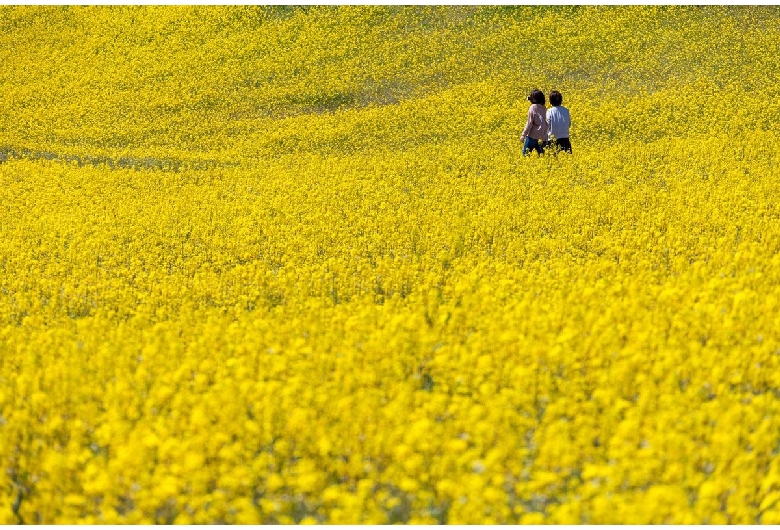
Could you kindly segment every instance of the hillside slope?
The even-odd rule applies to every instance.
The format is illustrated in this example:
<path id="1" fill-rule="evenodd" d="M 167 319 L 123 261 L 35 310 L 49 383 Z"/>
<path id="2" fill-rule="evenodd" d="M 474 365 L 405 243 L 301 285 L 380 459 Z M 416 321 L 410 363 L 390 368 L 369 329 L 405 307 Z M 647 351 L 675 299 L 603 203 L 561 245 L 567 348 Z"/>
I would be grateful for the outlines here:
<path id="1" fill-rule="evenodd" d="M 525 114 L 525 95 L 534 87 L 561 90 L 575 115 L 575 133 L 583 146 L 618 141 L 650 141 L 663 137 L 683 138 L 690 134 L 729 135 L 765 131 L 780 115 L 776 102 L 778 25 L 775 8 L 528 8 L 429 7 L 309 8 L 132 7 L 118 8 L 4 8 L 0 14 L 0 47 L 4 67 L 0 73 L 4 111 L 0 117 L 0 147 L 97 156 L 127 154 L 188 159 L 217 157 L 234 160 L 314 152 L 320 154 L 358 150 L 399 149 L 421 144 L 442 145 L 476 136 L 480 141 L 516 137 Z M 754 107 L 761 107 L 761 120 L 754 119 Z"/>

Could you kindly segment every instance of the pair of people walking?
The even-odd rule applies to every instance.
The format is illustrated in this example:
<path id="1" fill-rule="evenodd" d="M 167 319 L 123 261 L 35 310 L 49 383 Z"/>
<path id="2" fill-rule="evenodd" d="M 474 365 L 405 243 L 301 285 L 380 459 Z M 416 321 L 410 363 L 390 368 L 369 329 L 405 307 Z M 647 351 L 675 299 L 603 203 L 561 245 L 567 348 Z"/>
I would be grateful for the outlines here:
<path id="1" fill-rule="evenodd" d="M 521 136 L 523 143 L 523 156 L 527 155 L 530 151 L 534 150 L 539 154 L 543 154 L 545 148 L 572 153 L 571 144 L 569 138 L 569 131 L 571 124 L 570 114 L 568 108 L 562 106 L 563 97 L 557 89 L 550 92 L 549 97 L 552 107 L 547 110 L 545 94 L 539 90 L 534 90 L 527 98 L 531 103 L 528 113 L 528 119 Z"/>

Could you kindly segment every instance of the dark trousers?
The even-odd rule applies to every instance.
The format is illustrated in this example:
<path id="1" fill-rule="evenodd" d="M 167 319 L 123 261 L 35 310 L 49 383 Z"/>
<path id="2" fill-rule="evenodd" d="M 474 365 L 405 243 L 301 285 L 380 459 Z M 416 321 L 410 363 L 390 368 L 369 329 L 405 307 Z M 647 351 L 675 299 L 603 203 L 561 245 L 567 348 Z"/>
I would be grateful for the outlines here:
<path id="1" fill-rule="evenodd" d="M 550 148 L 552 152 L 563 151 L 572 154 L 572 149 L 571 144 L 569 138 L 558 138 L 551 141 L 545 142 L 545 148 Z"/>

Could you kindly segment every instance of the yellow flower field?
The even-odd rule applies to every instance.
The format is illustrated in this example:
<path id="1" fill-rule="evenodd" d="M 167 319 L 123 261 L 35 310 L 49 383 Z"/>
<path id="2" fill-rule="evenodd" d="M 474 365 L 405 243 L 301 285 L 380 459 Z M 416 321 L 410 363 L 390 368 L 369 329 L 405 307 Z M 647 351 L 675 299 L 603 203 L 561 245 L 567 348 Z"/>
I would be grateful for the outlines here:
<path id="1" fill-rule="evenodd" d="M 5 7 L 0 12 L 0 523 L 75 524 L 203 523 L 702 524 L 780 523 L 780 138 L 775 128 L 780 119 L 780 10 L 775 7 L 174 7 Z M 572 113 L 573 155 L 520 156 L 528 92 L 559 89 Z"/>

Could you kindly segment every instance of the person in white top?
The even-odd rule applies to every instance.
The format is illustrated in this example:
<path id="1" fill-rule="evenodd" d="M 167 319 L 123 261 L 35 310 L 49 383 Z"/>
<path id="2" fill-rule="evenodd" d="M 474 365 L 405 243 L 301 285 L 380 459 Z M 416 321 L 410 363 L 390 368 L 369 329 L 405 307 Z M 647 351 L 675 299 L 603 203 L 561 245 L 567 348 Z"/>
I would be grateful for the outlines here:
<path id="1" fill-rule="evenodd" d="M 554 152 L 563 151 L 571 154 L 572 150 L 569 135 L 569 130 L 571 126 L 570 112 L 567 108 L 562 106 L 562 96 L 559 91 L 553 90 L 549 95 L 549 99 L 552 107 L 546 111 L 546 119 L 549 124 L 548 137 L 544 147 L 550 146 Z"/>

